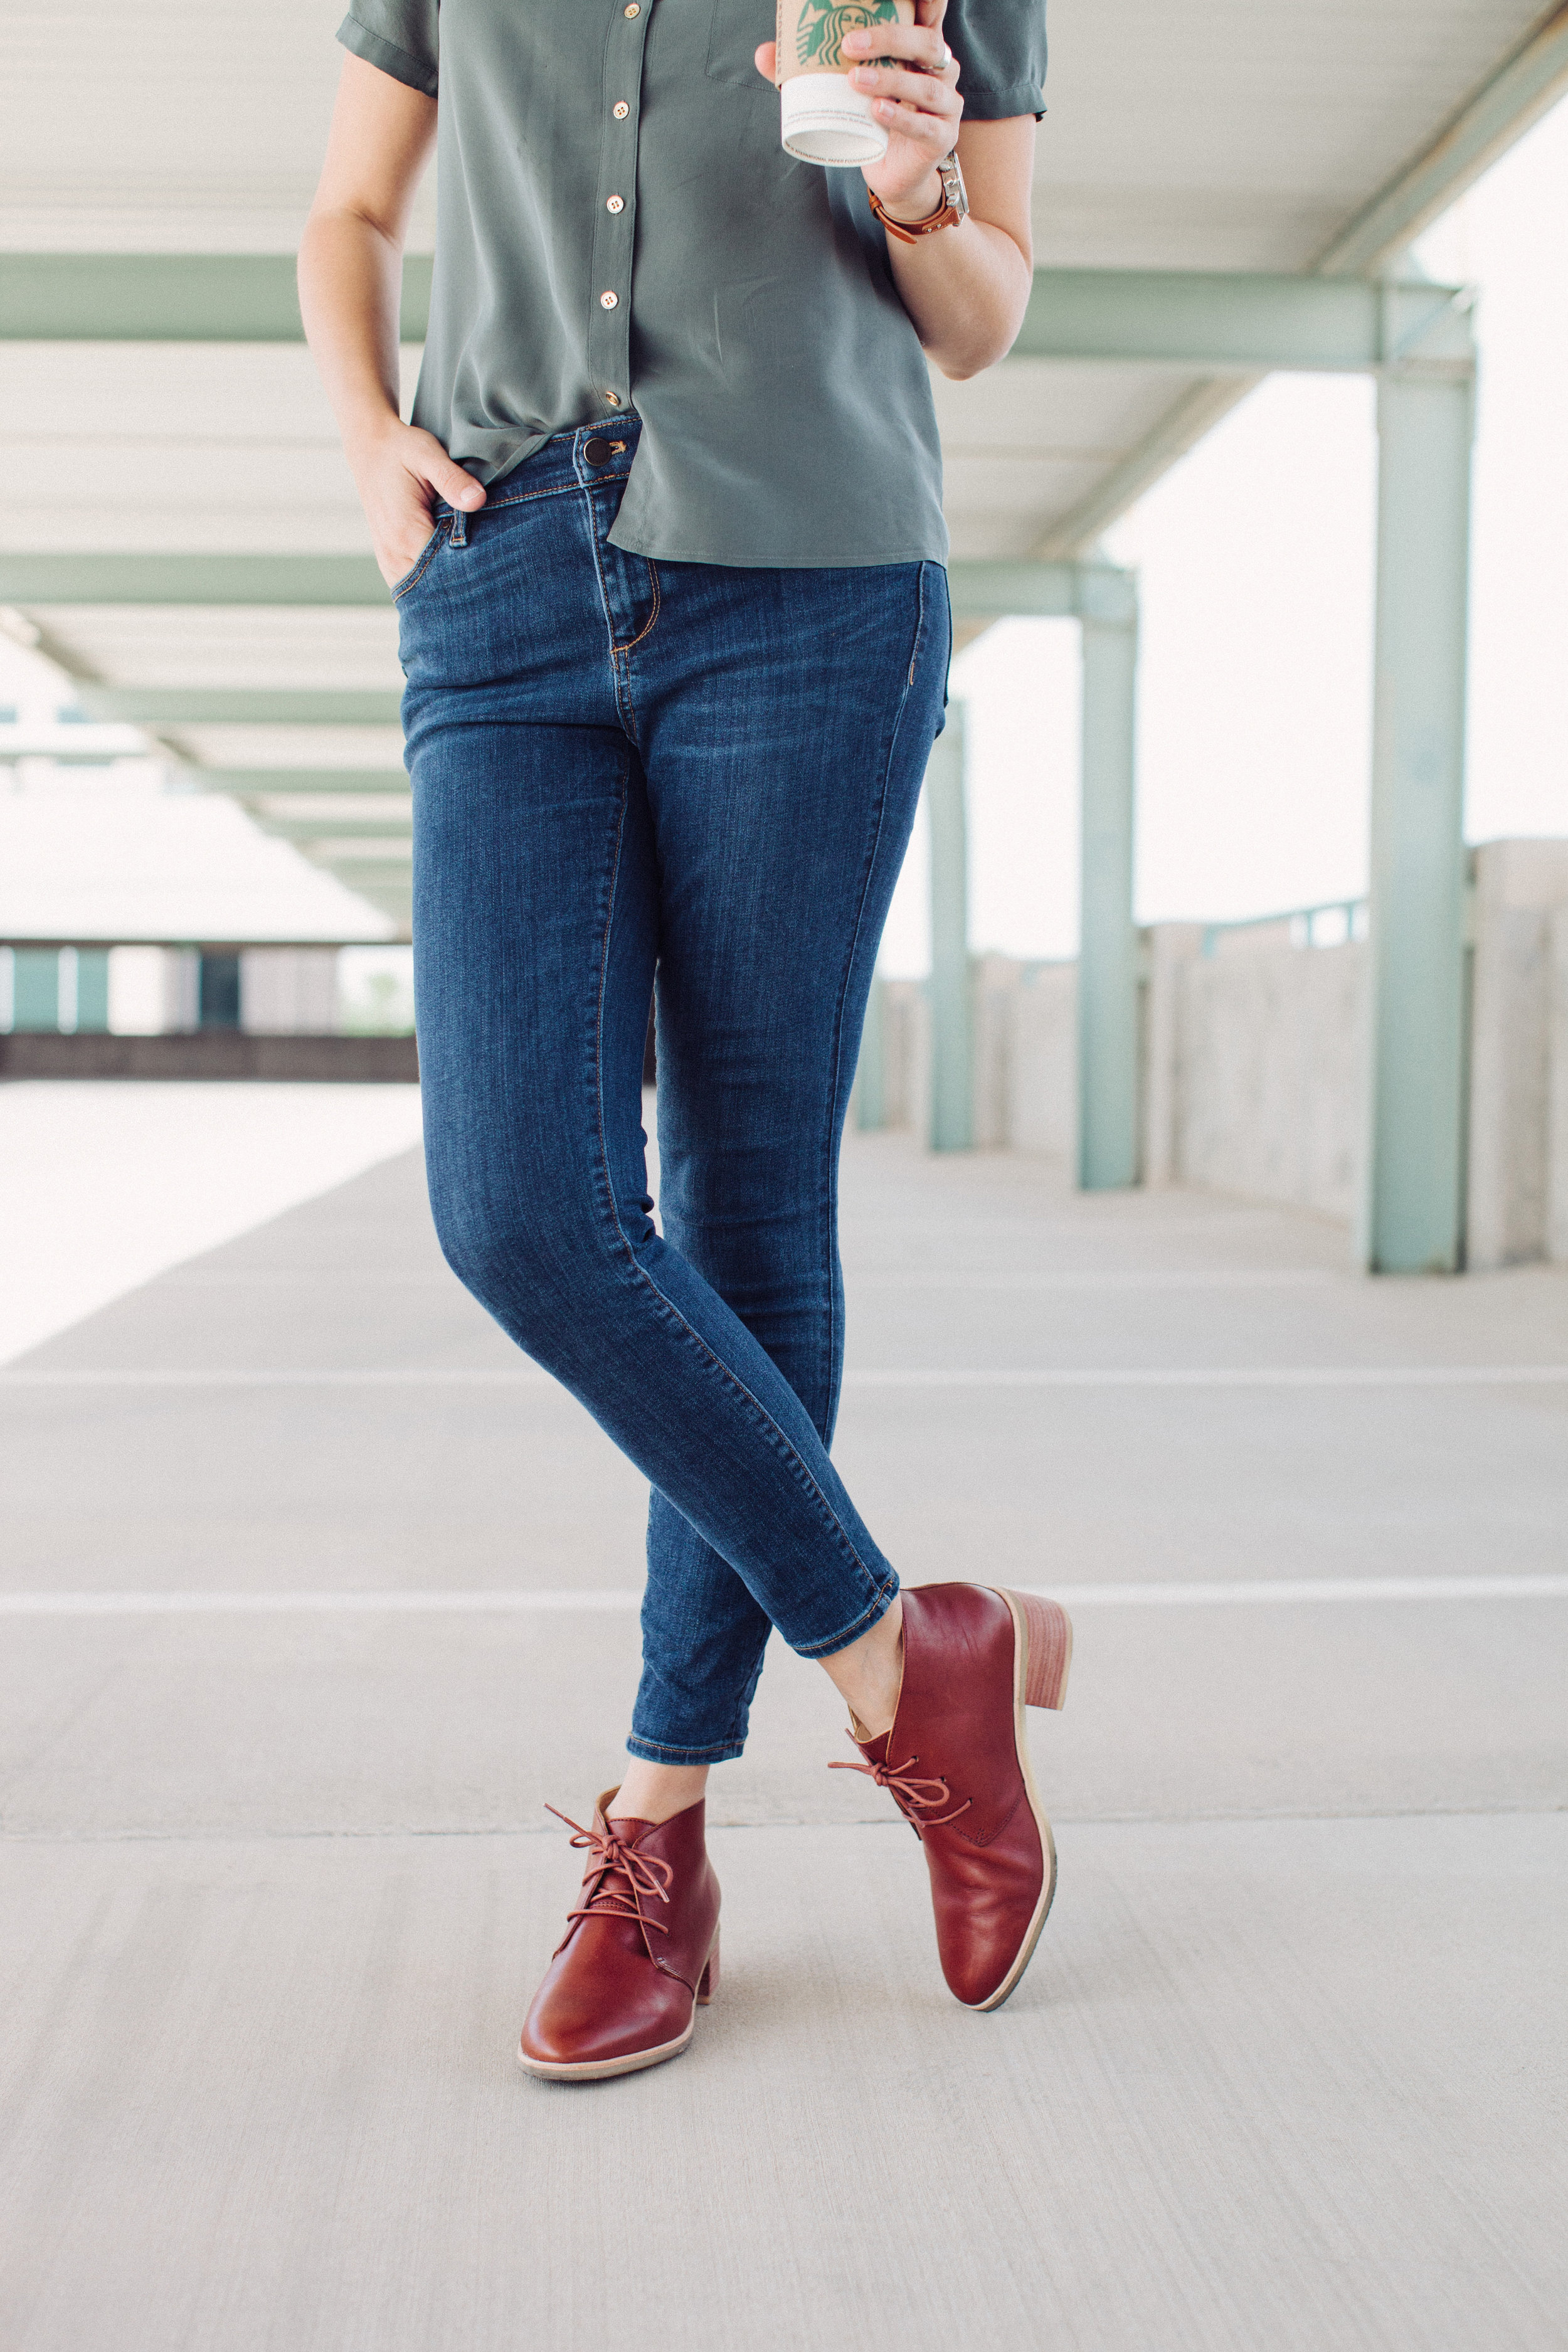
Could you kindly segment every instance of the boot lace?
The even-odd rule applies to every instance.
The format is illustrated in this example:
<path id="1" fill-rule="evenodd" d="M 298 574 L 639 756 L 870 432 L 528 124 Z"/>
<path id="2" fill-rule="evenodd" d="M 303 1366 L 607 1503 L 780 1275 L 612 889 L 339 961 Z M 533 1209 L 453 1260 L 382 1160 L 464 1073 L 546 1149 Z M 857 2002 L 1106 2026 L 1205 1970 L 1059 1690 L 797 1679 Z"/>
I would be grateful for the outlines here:
<path id="1" fill-rule="evenodd" d="M 832 1760 L 827 1769 L 852 1769 L 870 1777 L 878 1787 L 887 1790 L 919 1834 L 925 1826 L 940 1826 L 955 1820 L 973 1804 L 969 1799 L 948 1813 L 935 1815 L 934 1807 L 950 1803 L 952 1795 L 946 1778 L 930 1778 L 911 1775 L 911 1768 L 920 1762 L 918 1752 L 898 1766 L 871 1761 Z"/>
<path id="2" fill-rule="evenodd" d="M 584 1900 L 568 1914 L 568 1924 L 594 1915 L 632 1919 L 643 1928 L 668 1934 L 668 1923 L 644 1914 L 642 1901 L 657 1899 L 668 1906 L 674 1868 L 658 1856 L 643 1853 L 623 1840 L 611 1823 L 603 1831 L 584 1828 L 551 1805 L 545 1808 L 574 1832 L 569 1844 L 590 1854 L 584 1875 Z"/>

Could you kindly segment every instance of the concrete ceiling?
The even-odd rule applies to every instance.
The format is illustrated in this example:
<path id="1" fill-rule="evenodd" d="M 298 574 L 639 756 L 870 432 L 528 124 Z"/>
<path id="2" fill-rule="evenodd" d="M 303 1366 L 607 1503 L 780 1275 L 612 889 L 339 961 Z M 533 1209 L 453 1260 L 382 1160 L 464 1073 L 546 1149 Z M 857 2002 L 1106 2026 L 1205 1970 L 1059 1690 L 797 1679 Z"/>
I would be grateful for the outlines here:
<path id="1" fill-rule="evenodd" d="M 1568 14 L 1521 0 L 1131 0 L 1116 8 L 1058 0 L 1034 211 L 1037 262 L 1058 268 L 1302 271 L 1373 268 L 1389 246 L 1378 193 L 1420 179 L 1450 191 L 1486 160 L 1481 141 L 1443 168 L 1444 129 L 1482 96 L 1525 44 Z M 343 0 L 277 0 L 248 11 L 184 0 L 17 0 L 0 18 L 0 253 L 286 253 L 296 243 L 318 169 L 341 54 L 331 37 Z M 0 552 L 363 553 L 369 542 L 308 354 L 297 346 L 0 341 Z M 1190 370 L 1017 360 L 967 385 L 937 384 L 955 557 L 1013 558 L 1080 549 L 1246 388 L 1245 377 L 1212 382 Z M 117 687 L 396 690 L 400 682 L 391 611 L 92 606 L 35 606 L 24 617 L 74 674 Z M 158 726 L 172 751 L 202 769 L 349 772 L 375 793 L 375 831 L 279 814 L 277 793 L 257 791 L 256 813 L 392 912 L 407 903 L 384 778 L 400 764 L 396 726 L 222 725 Z M 1493 152 L 1544 103 L 1538 77 L 1492 138 Z M 434 192 L 425 188 L 411 247 L 429 250 Z M 1387 215 L 1405 238 L 1421 224 L 1414 200 Z"/>

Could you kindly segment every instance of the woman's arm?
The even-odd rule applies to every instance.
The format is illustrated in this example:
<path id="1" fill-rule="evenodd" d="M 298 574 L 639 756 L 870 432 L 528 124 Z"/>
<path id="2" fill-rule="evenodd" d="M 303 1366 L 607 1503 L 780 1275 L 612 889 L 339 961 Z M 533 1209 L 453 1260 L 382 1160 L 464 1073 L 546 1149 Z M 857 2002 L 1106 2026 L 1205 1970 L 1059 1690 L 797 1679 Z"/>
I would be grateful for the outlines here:
<path id="1" fill-rule="evenodd" d="M 300 299 L 307 336 L 334 411 L 370 527 L 378 565 L 390 586 L 411 570 L 432 530 L 432 497 L 474 510 L 485 501 L 483 487 L 452 461 L 434 436 L 400 421 L 399 323 L 403 240 L 412 200 L 435 136 L 437 103 L 351 54 L 345 58 L 323 171 L 301 244 L 299 263 Z"/>
<path id="2" fill-rule="evenodd" d="M 874 112 L 889 131 L 887 154 L 863 176 L 894 220 L 911 222 L 931 215 L 943 200 L 935 164 L 956 146 L 972 210 L 967 220 L 910 243 L 889 236 L 893 278 L 924 348 L 945 376 L 971 377 L 1005 355 L 1019 331 L 1032 281 L 1033 259 L 1029 205 L 1036 133 L 1032 117 L 960 125 L 963 109 L 957 67 L 941 32 L 947 0 L 915 0 L 917 21 L 912 26 L 880 25 L 845 36 L 845 54 L 895 57 L 907 64 L 855 68 L 849 79 L 872 99 Z M 766 43 L 755 55 L 759 70 L 773 78 L 775 47 Z"/>

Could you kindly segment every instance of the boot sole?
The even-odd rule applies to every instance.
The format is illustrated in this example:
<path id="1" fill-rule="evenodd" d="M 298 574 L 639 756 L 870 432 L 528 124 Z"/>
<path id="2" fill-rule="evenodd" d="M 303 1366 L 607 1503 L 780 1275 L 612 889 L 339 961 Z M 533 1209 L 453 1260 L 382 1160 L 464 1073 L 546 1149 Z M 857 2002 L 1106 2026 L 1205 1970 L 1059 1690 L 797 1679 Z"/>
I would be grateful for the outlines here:
<path id="1" fill-rule="evenodd" d="M 1007 1604 L 1015 1623 L 1014 1697 L 1016 1753 L 1026 1791 L 1039 1833 L 1047 1867 L 1042 1891 L 1029 1926 L 1008 1972 L 994 1992 L 982 2002 L 962 2004 L 979 2014 L 998 2009 L 1016 1989 L 1032 1958 L 1054 1899 L 1058 1876 L 1058 1862 L 1051 1825 L 1034 1778 L 1026 1735 L 1026 1705 L 1033 1704 L 1059 1708 L 1064 1702 L 1072 1649 L 1071 1622 L 1058 1605 L 1002 1588 L 993 1588 Z M 1037 1654 L 1031 1676 L 1031 1618 L 1036 1620 Z"/>
<path id="2" fill-rule="evenodd" d="M 605 2060 L 572 2063 L 536 2061 L 520 2047 L 517 2059 L 523 2071 L 539 2079 L 562 2082 L 609 2079 L 658 2065 L 682 2053 L 689 2044 L 695 2032 L 696 2007 L 709 2005 L 717 1976 L 718 1945 L 717 1937 L 703 1970 L 694 2000 L 691 2021 L 681 2036 L 664 2044 Z"/>

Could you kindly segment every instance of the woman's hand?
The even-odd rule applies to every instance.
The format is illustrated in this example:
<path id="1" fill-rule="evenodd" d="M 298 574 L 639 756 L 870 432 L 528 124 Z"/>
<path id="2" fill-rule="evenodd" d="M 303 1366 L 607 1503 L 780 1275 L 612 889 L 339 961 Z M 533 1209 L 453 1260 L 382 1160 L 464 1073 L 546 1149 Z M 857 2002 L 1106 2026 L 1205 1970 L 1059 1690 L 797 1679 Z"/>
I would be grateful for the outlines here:
<path id="1" fill-rule="evenodd" d="M 864 182 L 895 220 L 912 225 L 939 212 L 943 192 L 935 166 L 957 146 L 971 208 L 967 219 L 923 237 L 887 240 L 888 265 L 895 286 L 927 354 L 946 376 L 961 381 L 1003 358 L 1018 335 L 1032 284 L 1030 198 L 1036 126 L 1031 115 L 963 125 L 957 67 L 942 33 L 947 0 L 915 0 L 916 22 L 911 26 L 879 23 L 844 35 L 844 55 L 895 57 L 894 66 L 854 66 L 848 79 L 870 100 L 875 118 L 889 131 L 889 148 L 879 163 L 863 169 Z M 758 72 L 773 79 L 776 48 L 769 42 L 754 52 Z"/>
<path id="2" fill-rule="evenodd" d="M 352 54 L 344 58 L 325 165 L 300 247 L 299 277 L 300 300 L 308 338 L 340 425 L 349 463 L 364 508 L 378 567 L 390 587 L 412 571 L 434 528 L 431 506 L 436 497 L 471 512 L 484 504 L 485 491 L 428 433 L 401 422 L 399 328 L 403 241 L 415 189 L 435 142 L 437 103 Z"/>
<path id="3" fill-rule="evenodd" d="M 482 486 L 451 458 L 433 435 L 390 417 L 369 435 L 348 446 L 348 457 L 370 529 L 377 565 L 389 587 L 395 586 L 415 566 L 434 529 L 433 502 L 438 499 L 471 513 L 483 505 L 487 494 Z"/>
<path id="4" fill-rule="evenodd" d="M 888 149 L 880 163 L 862 168 L 865 182 L 896 219 L 914 220 L 931 215 L 942 204 L 942 193 L 935 168 L 956 146 L 963 104 L 958 89 L 959 68 L 941 31 L 947 0 L 916 0 L 916 23 L 912 26 L 879 24 L 847 33 L 842 45 L 846 58 L 890 58 L 899 61 L 893 65 L 857 64 L 847 76 L 853 87 L 872 100 L 872 115 L 889 132 Z"/>
<path id="5" fill-rule="evenodd" d="M 958 89 L 959 68 L 940 30 L 948 0 L 915 0 L 916 22 L 911 26 L 883 23 L 846 33 L 842 45 L 851 85 L 871 100 L 873 116 L 889 132 L 888 151 L 878 164 L 863 167 L 863 178 L 895 218 L 911 220 L 929 216 L 941 205 L 942 190 L 934 167 L 955 147 L 963 107 Z M 775 77 L 776 45 L 771 42 L 759 46 L 753 60 L 760 74 L 772 82 Z M 856 65 L 855 58 L 897 58 L 895 66 Z"/>

